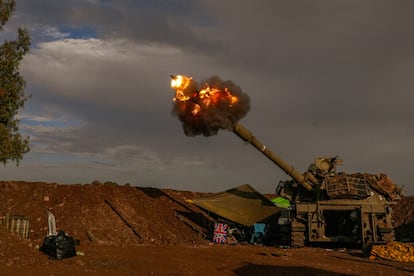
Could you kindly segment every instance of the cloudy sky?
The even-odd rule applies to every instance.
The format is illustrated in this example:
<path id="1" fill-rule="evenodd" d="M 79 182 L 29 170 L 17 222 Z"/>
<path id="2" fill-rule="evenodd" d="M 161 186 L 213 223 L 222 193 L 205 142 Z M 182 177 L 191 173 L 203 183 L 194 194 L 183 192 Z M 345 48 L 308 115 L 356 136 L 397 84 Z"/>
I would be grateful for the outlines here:
<path id="1" fill-rule="evenodd" d="M 156 0 L 17 0 L 17 9 L 1 35 L 2 40 L 14 37 L 17 26 L 29 29 L 33 46 L 20 67 L 27 84 L 25 93 L 33 95 L 20 113 L 22 134 L 30 136 L 31 150 L 17 168 L 13 162 L 0 169 L 1 179 L 56 182 L 64 184 L 112 181 L 121 184 L 200 191 L 216 192 L 247 183 L 264 193 L 272 193 L 278 181 L 290 178 L 259 152 L 229 131 L 221 131 L 213 137 L 188 137 L 184 135 L 179 119 L 171 114 L 174 92 L 170 87 L 170 74 L 186 74 L 199 81 L 217 75 L 238 85 L 251 99 L 251 110 L 240 122 L 268 147 L 300 171 L 305 171 L 315 156 L 338 156 L 345 161 L 340 170 L 350 172 L 386 173 L 409 194 L 414 194 L 414 77 L 414 19 L 412 15 L 414 1 L 332 1 Z"/>

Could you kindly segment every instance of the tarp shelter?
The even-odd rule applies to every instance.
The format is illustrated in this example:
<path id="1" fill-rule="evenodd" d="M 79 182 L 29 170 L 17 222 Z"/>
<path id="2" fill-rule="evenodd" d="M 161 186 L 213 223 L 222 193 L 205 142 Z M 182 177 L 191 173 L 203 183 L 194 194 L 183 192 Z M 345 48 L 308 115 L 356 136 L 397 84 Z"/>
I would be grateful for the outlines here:
<path id="1" fill-rule="evenodd" d="M 192 200 L 194 204 L 204 209 L 236 223 L 246 226 L 251 226 L 257 222 L 259 222 L 277 213 L 280 210 L 270 200 L 247 184 L 231 189 L 226 191 Z"/>

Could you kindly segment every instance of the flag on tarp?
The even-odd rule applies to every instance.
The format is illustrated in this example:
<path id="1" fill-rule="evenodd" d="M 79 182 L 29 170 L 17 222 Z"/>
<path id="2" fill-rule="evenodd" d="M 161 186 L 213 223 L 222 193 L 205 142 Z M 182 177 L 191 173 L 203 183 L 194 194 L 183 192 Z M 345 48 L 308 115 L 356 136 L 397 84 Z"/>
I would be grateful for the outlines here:
<path id="1" fill-rule="evenodd" d="M 224 223 L 216 223 L 214 224 L 213 241 L 216 243 L 226 243 L 227 239 L 227 231 L 228 225 Z"/>

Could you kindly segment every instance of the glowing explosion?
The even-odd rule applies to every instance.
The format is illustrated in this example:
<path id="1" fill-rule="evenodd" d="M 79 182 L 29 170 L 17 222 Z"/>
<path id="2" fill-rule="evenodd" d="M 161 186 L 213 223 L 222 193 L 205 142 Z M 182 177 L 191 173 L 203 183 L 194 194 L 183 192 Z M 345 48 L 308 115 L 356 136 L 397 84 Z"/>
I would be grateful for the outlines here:
<path id="1" fill-rule="evenodd" d="M 204 82 L 202 86 L 198 84 L 190 77 L 182 75 L 172 75 L 171 86 L 175 91 L 173 114 L 177 116 L 182 123 L 183 129 L 186 135 L 190 136 L 201 135 L 208 136 L 215 135 L 219 129 L 225 129 L 232 130 L 234 124 L 239 120 L 246 115 L 250 107 L 249 99 L 248 95 L 242 92 L 240 88 L 231 81 L 222 81 L 219 77 L 214 76 Z"/>

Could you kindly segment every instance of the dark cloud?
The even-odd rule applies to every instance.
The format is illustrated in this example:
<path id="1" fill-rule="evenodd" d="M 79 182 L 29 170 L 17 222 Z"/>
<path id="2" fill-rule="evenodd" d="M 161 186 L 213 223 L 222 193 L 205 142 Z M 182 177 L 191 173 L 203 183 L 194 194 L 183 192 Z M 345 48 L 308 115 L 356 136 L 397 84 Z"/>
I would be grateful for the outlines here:
<path id="1" fill-rule="evenodd" d="M 44 143 L 62 145 L 69 151 L 93 154 L 110 152 L 112 158 L 128 157 L 128 148 L 121 145 L 136 145 L 131 151 L 138 157 L 133 163 L 137 171 L 114 165 L 114 171 L 96 169 L 99 163 L 112 164 L 116 159 L 93 161 L 96 175 L 138 178 L 152 185 L 170 185 L 178 188 L 217 191 L 247 182 L 265 192 L 272 192 L 277 181 L 286 176 L 254 149 L 226 130 L 221 130 L 213 137 L 186 137 L 182 132 L 180 122 L 170 114 L 173 95 L 169 86 L 169 74 L 187 74 L 201 81 L 215 73 L 224 79 L 233 81 L 250 96 L 250 112 L 240 120 L 263 142 L 299 170 L 305 170 L 315 156 L 338 155 L 345 160 L 344 171 L 387 172 L 395 182 L 413 193 L 411 169 L 414 133 L 412 129 L 414 114 L 412 104 L 414 100 L 412 75 L 414 68 L 413 1 L 369 1 L 260 1 L 254 4 L 250 1 L 51 1 L 20 0 L 11 26 L 27 26 L 37 36 L 31 56 L 27 58 L 24 72 L 34 97 L 26 106 L 35 110 L 43 104 L 80 119 L 86 126 L 77 131 L 44 136 Z M 46 27 L 55 31 L 86 30 L 96 41 L 36 44 L 46 39 L 39 34 Z M 152 165 L 145 166 L 143 160 Z"/>
<path id="2" fill-rule="evenodd" d="M 64 2 L 48 1 L 33 1 L 23 0 L 18 2 L 18 12 L 24 25 L 33 26 L 57 26 L 63 29 L 67 27 L 85 26 L 95 29 L 100 38 L 121 38 L 141 42 L 139 43 L 170 45 L 182 48 L 188 51 L 206 51 L 221 48 L 221 44 L 206 39 L 196 30 L 210 24 L 209 15 L 206 10 L 201 7 L 199 2 L 184 0 L 131 1 L 127 0 L 109 1 L 68 1 Z"/>

